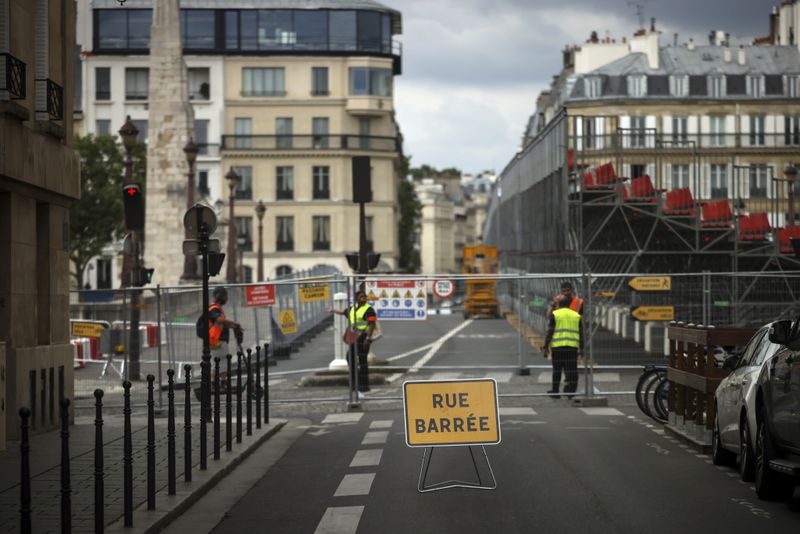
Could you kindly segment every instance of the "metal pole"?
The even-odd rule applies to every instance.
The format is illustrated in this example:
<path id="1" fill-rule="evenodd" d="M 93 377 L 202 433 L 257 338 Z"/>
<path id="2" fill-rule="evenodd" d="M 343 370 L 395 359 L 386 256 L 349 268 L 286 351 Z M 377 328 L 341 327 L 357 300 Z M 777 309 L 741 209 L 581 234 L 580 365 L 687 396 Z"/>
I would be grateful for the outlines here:
<path id="1" fill-rule="evenodd" d="M 69 412 L 70 400 L 65 398 L 60 400 L 61 418 L 61 467 L 60 471 L 61 477 L 61 530 L 62 534 L 71 534 L 71 483 L 70 476 L 69 435 Z"/>
<path id="2" fill-rule="evenodd" d="M 263 388 L 261 384 L 260 359 L 261 349 L 261 345 L 256 345 L 255 350 L 256 350 L 255 385 L 254 391 L 256 402 L 256 412 L 255 416 L 256 426 L 257 430 L 261 428 L 261 397 L 263 394 Z"/>
<path id="3" fill-rule="evenodd" d="M 593 396 L 594 389 L 593 378 L 593 330 L 591 327 L 591 319 L 593 311 L 592 306 L 592 280 L 591 273 L 584 274 L 587 288 L 587 295 L 586 306 L 588 309 L 588 317 L 590 317 L 589 325 L 582 324 L 583 334 L 589 338 L 584 343 L 584 351 L 588 345 L 588 360 L 584 354 L 584 360 L 585 372 L 587 377 L 586 382 L 586 389 L 585 393 L 587 398 Z M 583 315 L 587 315 L 586 310 Z"/>
<path id="4" fill-rule="evenodd" d="M 184 428 L 184 481 L 189 483 L 192 479 L 192 467 L 191 452 L 192 448 L 191 427 L 191 382 L 190 384 L 192 366 L 189 364 L 184 365 L 185 389 Z"/>
<path id="5" fill-rule="evenodd" d="M 521 279 L 517 279 L 518 307 L 518 312 L 517 316 L 518 320 L 518 341 L 517 345 L 518 357 L 518 375 L 524 375 L 529 373 L 523 372 L 523 358 L 522 354 L 523 348 L 523 330 L 524 326 L 522 318 L 522 308 L 523 300 Z"/>
<path id="6" fill-rule="evenodd" d="M 133 484 L 132 461 L 131 409 L 130 406 L 130 393 L 131 383 L 127 380 L 123 382 L 124 394 L 124 410 L 123 408 L 124 419 L 123 471 L 124 527 L 133 527 Z"/>
<path id="7" fill-rule="evenodd" d="M 269 405 L 268 401 L 269 387 L 269 364 L 268 360 L 269 348 L 269 344 L 264 345 L 264 382 L 263 391 L 264 413 L 264 423 L 269 425 Z"/>
<path id="8" fill-rule="evenodd" d="M 246 432 L 248 436 L 252 436 L 252 402 L 254 393 L 252 372 L 251 359 L 251 349 L 247 348 L 246 365 L 247 386 L 246 393 L 247 397 L 246 410 Z"/>
<path id="9" fill-rule="evenodd" d="M 173 369 L 167 370 L 168 380 L 168 427 L 167 431 L 168 441 L 168 495 L 175 495 L 176 491 L 176 466 L 175 419 L 174 390 L 174 376 L 175 374 Z"/>
<path id="10" fill-rule="evenodd" d="M 226 451 L 230 452 L 232 449 L 232 372 L 232 355 L 227 353 L 226 358 L 227 362 L 226 385 Z"/>
<path id="11" fill-rule="evenodd" d="M 147 396 L 147 408 L 148 412 L 147 419 L 147 510 L 155 510 L 155 485 L 155 424 L 154 401 L 154 384 L 155 378 L 153 374 L 148 374 L 147 377 Z"/>
<path id="12" fill-rule="evenodd" d="M 103 534 L 104 530 L 104 467 L 103 444 L 103 427 L 102 400 L 104 393 L 102 389 L 97 389 L 94 391 L 95 403 L 95 443 L 94 466 L 94 487 L 95 491 L 94 502 L 94 530 L 95 534 Z"/>
<path id="13" fill-rule="evenodd" d="M 220 359 L 218 356 L 214 358 L 215 366 L 214 389 L 214 415 L 213 438 L 213 458 L 216 460 L 220 459 Z"/>
<path id="14" fill-rule="evenodd" d="M 29 456 L 30 449 L 28 429 L 31 412 L 29 408 L 23 407 L 19 411 L 19 415 L 21 419 L 20 456 L 20 532 L 23 534 L 31 534 L 32 530 L 31 521 L 31 486 Z"/>
<path id="15" fill-rule="evenodd" d="M 242 443 L 242 401 L 241 397 L 242 393 L 242 362 L 243 354 L 239 351 L 237 351 L 237 391 L 236 421 L 236 443 Z"/>
<path id="16" fill-rule="evenodd" d="M 156 290 L 157 316 L 156 336 L 158 367 L 157 371 L 158 373 L 158 401 L 159 411 L 163 410 L 163 393 L 162 389 L 163 383 L 162 360 L 162 350 L 161 346 L 162 334 L 161 298 L 160 285 L 157 285 Z"/>
<path id="17" fill-rule="evenodd" d="M 206 424 L 209 418 L 210 406 L 210 363 L 211 359 L 209 333 L 209 320 L 208 316 L 209 302 L 208 248 L 209 234 L 208 228 L 200 222 L 200 212 L 198 209 L 198 225 L 200 229 L 200 245 L 202 268 L 201 266 L 202 286 L 203 310 L 205 317 L 203 333 L 203 350 L 201 368 L 201 407 L 200 430 L 200 470 L 207 470 L 207 429 Z"/>

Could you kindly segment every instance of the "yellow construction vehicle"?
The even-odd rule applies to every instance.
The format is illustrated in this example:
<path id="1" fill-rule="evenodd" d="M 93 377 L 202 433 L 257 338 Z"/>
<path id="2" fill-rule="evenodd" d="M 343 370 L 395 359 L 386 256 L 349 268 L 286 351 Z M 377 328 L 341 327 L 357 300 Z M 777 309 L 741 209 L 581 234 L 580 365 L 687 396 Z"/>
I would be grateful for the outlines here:
<path id="1" fill-rule="evenodd" d="M 476 317 L 500 317 L 500 309 L 496 294 L 496 280 L 473 280 L 467 279 L 465 283 L 466 289 L 466 296 L 464 302 L 464 314 L 465 318 Z M 487 245 L 473 245 L 463 247 L 463 272 L 470 274 L 496 274 L 498 270 L 498 256 L 496 247 Z"/>

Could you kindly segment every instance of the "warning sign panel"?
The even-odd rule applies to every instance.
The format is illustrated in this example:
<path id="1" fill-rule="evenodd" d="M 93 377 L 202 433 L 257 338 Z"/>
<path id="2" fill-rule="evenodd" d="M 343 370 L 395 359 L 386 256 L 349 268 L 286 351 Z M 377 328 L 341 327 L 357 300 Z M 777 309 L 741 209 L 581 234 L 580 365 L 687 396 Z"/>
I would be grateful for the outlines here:
<path id="1" fill-rule="evenodd" d="M 107 329 L 107 324 L 96 322 L 85 322 L 73 321 L 70 323 L 71 329 L 71 337 L 80 337 L 97 338 L 101 337 L 103 332 Z"/>
<path id="2" fill-rule="evenodd" d="M 366 281 L 366 291 L 370 304 L 375 310 L 379 320 L 425 320 L 427 316 L 427 296 L 424 281 L 406 280 L 386 280 L 384 281 Z"/>
<path id="3" fill-rule="evenodd" d="M 275 304 L 275 288 L 271 285 L 254 285 L 246 287 L 246 304 L 250 307 L 271 306 Z"/>
<path id="4" fill-rule="evenodd" d="M 295 313 L 293 309 L 283 310 L 279 312 L 279 321 L 280 329 L 283 334 L 291 334 L 297 332 L 297 325 L 296 320 Z"/>
<path id="5" fill-rule="evenodd" d="M 458 446 L 499 444 L 501 440 L 496 380 L 490 378 L 478 379 L 431 381 L 406 381 L 403 390 L 406 444 L 410 447 Z"/>
<path id="6" fill-rule="evenodd" d="M 330 292 L 329 287 L 326 283 L 322 285 L 314 284 L 312 285 L 308 285 L 300 286 L 299 290 L 300 300 L 302 302 L 307 302 L 330 301 Z"/>

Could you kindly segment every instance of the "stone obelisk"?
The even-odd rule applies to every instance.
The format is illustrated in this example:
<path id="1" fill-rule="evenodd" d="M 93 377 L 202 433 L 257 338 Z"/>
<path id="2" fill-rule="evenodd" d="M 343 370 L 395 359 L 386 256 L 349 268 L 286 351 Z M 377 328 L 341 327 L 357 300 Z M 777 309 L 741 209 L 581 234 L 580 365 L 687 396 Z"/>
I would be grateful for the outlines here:
<path id="1" fill-rule="evenodd" d="M 194 114 L 187 91 L 187 72 L 182 53 L 179 0 L 154 0 L 150 44 L 148 140 L 147 153 L 145 254 L 145 265 L 154 269 L 153 285 L 178 285 L 183 269 L 182 243 L 184 239 L 183 216 L 186 206 L 188 164 L 183 150 L 194 130 Z"/>

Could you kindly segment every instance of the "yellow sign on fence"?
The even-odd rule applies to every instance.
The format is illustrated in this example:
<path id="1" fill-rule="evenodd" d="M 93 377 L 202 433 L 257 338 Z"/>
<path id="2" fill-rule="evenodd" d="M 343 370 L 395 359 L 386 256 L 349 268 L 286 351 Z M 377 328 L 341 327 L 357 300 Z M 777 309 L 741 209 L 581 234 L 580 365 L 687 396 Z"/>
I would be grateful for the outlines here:
<path id="1" fill-rule="evenodd" d="M 315 285 L 300 286 L 299 290 L 300 302 L 309 302 L 330 301 L 330 292 L 328 284 L 322 285 Z"/>
<path id="2" fill-rule="evenodd" d="M 674 306 L 640 306 L 632 309 L 632 316 L 636 319 L 642 321 L 670 321 L 674 320 Z"/>
<path id="3" fill-rule="evenodd" d="M 297 327 L 295 313 L 293 309 L 283 310 L 279 312 L 279 320 L 280 328 L 283 334 L 291 334 L 297 332 Z"/>
<path id="4" fill-rule="evenodd" d="M 631 288 L 636 291 L 671 291 L 671 276 L 642 276 L 632 278 L 628 283 Z"/>
<path id="5" fill-rule="evenodd" d="M 451 380 L 439 381 L 409 381 L 404 383 L 403 389 L 406 443 L 410 447 L 460 446 L 496 444 L 501 441 L 496 380 L 490 378 L 486 379 Z"/>
<path id="6" fill-rule="evenodd" d="M 105 324 L 101 323 L 85 322 L 80 322 L 74 321 L 70 323 L 71 329 L 71 337 L 84 337 L 97 338 L 101 337 L 103 331 L 107 328 Z"/>

